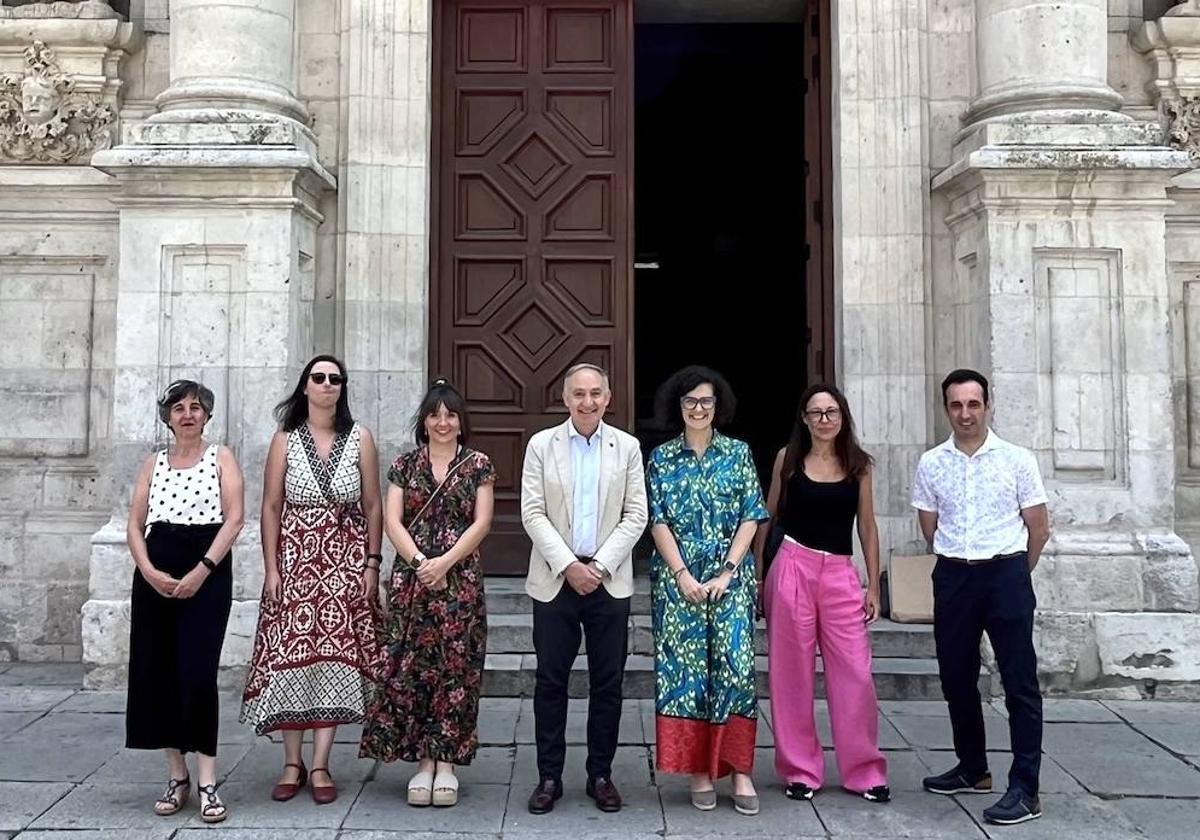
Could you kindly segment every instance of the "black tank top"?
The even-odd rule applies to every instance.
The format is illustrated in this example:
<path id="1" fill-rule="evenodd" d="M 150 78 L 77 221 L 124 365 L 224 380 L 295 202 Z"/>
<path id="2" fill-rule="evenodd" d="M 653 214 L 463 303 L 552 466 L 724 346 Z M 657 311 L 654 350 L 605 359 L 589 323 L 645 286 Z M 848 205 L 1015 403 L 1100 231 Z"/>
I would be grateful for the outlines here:
<path id="1" fill-rule="evenodd" d="M 805 473 L 801 463 L 788 481 L 784 512 L 781 523 L 787 535 L 806 547 L 840 555 L 851 555 L 853 551 L 852 531 L 859 500 L 859 481 L 853 477 L 834 482 L 820 482 L 811 480 Z"/>

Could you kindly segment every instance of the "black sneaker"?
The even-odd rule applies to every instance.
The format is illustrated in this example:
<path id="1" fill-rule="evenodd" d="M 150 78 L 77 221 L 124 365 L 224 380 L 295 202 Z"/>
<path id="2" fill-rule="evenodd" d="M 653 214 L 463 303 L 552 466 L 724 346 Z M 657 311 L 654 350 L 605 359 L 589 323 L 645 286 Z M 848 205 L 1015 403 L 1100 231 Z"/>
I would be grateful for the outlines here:
<path id="1" fill-rule="evenodd" d="M 1021 790 L 1016 788 L 1010 788 L 999 802 L 983 811 L 983 815 L 986 822 L 999 825 L 1012 825 L 1036 819 L 1042 817 L 1042 810 L 1038 798 L 1029 796 Z"/>
<path id="2" fill-rule="evenodd" d="M 940 775 L 925 777 L 922 783 L 925 790 L 931 792 L 944 795 L 950 795 L 960 793 L 988 794 L 992 792 L 992 778 L 989 772 L 985 770 L 981 775 L 970 774 L 961 769 L 961 765 L 957 765 L 952 769 Z"/>
<path id="3" fill-rule="evenodd" d="M 804 783 L 797 782 L 786 785 L 784 790 L 785 796 L 791 799 L 807 801 L 814 798 L 815 790 Z"/>
<path id="4" fill-rule="evenodd" d="M 870 802 L 881 803 L 889 802 L 891 797 L 889 787 L 885 785 L 880 785 L 871 788 L 858 794 L 864 799 Z"/>

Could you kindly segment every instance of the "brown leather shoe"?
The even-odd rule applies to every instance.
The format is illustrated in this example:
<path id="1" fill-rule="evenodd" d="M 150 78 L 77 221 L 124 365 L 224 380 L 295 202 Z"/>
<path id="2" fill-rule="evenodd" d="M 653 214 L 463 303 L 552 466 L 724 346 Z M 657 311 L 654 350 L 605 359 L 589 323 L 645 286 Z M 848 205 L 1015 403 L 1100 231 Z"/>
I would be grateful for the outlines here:
<path id="1" fill-rule="evenodd" d="M 586 786 L 586 794 L 595 800 L 597 808 L 605 812 L 616 812 L 620 810 L 622 805 L 621 797 L 617 789 L 610 779 L 606 777 L 597 777 L 593 779 L 589 779 Z"/>
<path id="2" fill-rule="evenodd" d="M 286 767 L 294 767 L 299 770 L 298 779 L 296 783 L 280 783 L 275 785 L 271 795 L 273 800 L 281 802 L 288 801 L 296 796 L 300 789 L 305 785 L 308 773 L 303 764 L 295 764 L 290 763 L 283 765 Z"/>
<path id="3" fill-rule="evenodd" d="M 528 802 L 528 809 L 531 814 L 539 815 L 548 813 L 553 810 L 554 802 L 562 797 L 563 792 L 561 783 L 548 778 L 542 780 L 532 793 Z"/>
<path id="4" fill-rule="evenodd" d="M 329 804 L 335 801 L 338 796 L 338 791 L 327 768 L 313 768 L 311 772 L 315 775 L 318 772 L 323 773 L 329 778 L 330 784 L 327 786 L 317 786 L 315 783 L 310 785 L 311 794 L 314 802 L 319 805 Z"/>

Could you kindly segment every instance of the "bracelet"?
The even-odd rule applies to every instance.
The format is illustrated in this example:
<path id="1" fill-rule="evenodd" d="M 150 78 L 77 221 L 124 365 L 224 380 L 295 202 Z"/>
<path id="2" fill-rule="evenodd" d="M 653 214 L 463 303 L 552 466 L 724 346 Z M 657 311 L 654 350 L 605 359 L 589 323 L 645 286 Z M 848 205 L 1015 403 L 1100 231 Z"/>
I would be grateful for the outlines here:
<path id="1" fill-rule="evenodd" d="M 211 572 L 216 570 L 217 564 L 206 556 L 202 556 L 201 563 Z"/>
<path id="2" fill-rule="evenodd" d="M 680 568 L 672 572 L 672 578 L 677 581 L 680 575 L 688 570 L 686 566 L 681 566 Z"/>
<path id="3" fill-rule="evenodd" d="M 370 553 L 366 555 L 366 560 L 374 559 L 382 563 L 383 556 L 379 553 Z"/>

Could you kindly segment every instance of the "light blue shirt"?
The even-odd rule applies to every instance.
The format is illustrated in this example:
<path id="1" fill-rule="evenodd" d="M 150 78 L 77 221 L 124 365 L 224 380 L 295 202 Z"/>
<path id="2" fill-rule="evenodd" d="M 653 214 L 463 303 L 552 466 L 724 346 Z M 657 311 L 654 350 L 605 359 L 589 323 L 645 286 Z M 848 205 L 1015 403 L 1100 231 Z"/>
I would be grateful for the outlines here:
<path id="1" fill-rule="evenodd" d="M 572 549 L 577 556 L 592 556 L 597 548 L 597 536 L 599 520 L 599 483 L 601 463 L 601 434 L 603 423 L 599 425 L 589 440 L 578 432 L 571 421 L 568 432 L 571 451 L 573 482 L 572 539 Z"/>

